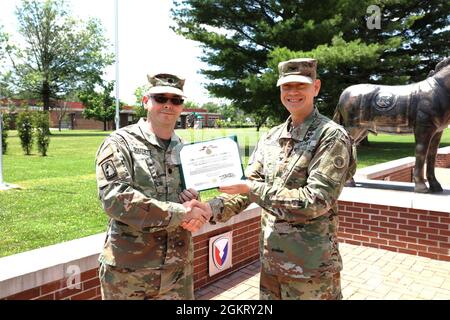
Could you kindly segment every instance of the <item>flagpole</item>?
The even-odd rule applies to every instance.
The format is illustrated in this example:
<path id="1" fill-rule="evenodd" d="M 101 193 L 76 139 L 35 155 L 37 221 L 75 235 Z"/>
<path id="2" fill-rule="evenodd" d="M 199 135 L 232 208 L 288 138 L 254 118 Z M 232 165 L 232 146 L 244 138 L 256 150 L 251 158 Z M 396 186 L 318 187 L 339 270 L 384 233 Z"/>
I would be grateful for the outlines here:
<path id="1" fill-rule="evenodd" d="M 3 181 L 3 146 L 2 141 L 3 123 L 3 116 L 1 111 L 0 114 L 0 191 L 5 190 L 16 188 L 20 188 L 16 185 L 8 184 Z"/>
<path id="2" fill-rule="evenodd" d="M 1 189 L 4 185 L 3 178 L 3 152 L 2 148 L 3 148 L 2 138 L 3 126 L 2 127 L 3 121 L 3 116 L 1 111 L 0 113 L 0 187 Z"/>
<path id="3" fill-rule="evenodd" d="M 116 84 L 115 82 L 116 88 L 116 112 L 115 116 L 116 130 L 120 128 L 120 123 L 119 102 L 119 57 L 118 36 L 118 0 L 115 0 L 115 76 Z"/>

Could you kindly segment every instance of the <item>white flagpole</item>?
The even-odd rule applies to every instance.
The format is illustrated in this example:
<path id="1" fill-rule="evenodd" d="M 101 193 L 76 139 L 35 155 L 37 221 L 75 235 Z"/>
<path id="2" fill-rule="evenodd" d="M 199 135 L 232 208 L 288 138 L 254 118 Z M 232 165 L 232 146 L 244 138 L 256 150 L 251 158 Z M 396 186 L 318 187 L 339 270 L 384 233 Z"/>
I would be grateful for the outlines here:
<path id="1" fill-rule="evenodd" d="M 119 102 L 119 57 L 118 36 L 118 0 L 115 0 L 115 77 L 116 81 L 115 86 L 116 84 L 116 112 L 115 116 L 116 130 L 120 128 L 120 123 Z"/>
<path id="2" fill-rule="evenodd" d="M 1 112 L 0 113 L 0 191 L 5 190 L 16 188 L 20 188 L 16 185 L 8 184 L 3 181 L 3 152 L 2 147 L 3 149 L 2 142 L 2 132 L 4 128 L 3 127 L 3 116 Z"/>
<path id="3" fill-rule="evenodd" d="M 3 177 L 3 158 L 2 141 L 2 135 L 3 127 L 2 125 L 3 121 L 3 117 L 1 111 L 0 113 L 0 188 L 4 186 Z"/>

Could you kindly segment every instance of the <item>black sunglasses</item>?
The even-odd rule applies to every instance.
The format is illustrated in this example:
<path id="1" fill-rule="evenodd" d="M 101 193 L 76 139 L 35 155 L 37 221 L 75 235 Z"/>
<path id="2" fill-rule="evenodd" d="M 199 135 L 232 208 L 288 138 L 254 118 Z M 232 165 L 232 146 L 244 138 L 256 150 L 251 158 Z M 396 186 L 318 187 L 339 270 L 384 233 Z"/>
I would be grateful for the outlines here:
<path id="1" fill-rule="evenodd" d="M 180 105 L 184 103 L 184 99 L 183 99 L 179 97 L 172 97 L 170 98 L 165 96 L 159 95 L 153 95 L 155 96 L 150 96 L 158 103 L 166 103 L 169 99 L 173 105 Z"/>

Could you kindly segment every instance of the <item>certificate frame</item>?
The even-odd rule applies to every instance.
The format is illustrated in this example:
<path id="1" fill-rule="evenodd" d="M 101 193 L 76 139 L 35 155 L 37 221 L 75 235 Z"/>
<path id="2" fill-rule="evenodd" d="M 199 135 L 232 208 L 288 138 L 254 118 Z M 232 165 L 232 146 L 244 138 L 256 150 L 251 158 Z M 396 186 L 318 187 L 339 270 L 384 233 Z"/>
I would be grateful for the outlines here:
<path id="1" fill-rule="evenodd" d="M 243 169 L 241 154 L 239 146 L 238 141 L 237 135 L 228 135 L 230 136 L 225 136 L 211 139 L 203 141 L 200 141 L 184 144 L 181 150 L 180 151 L 180 172 L 181 182 L 183 189 L 183 190 L 187 188 L 186 180 L 185 179 L 186 165 L 183 165 L 182 156 L 181 158 L 181 153 L 184 148 L 184 147 L 199 144 L 205 144 L 209 142 L 213 142 L 219 140 L 229 139 L 233 140 L 237 147 L 237 154 L 239 158 L 240 177 L 238 178 L 241 180 L 246 179 L 244 172 L 244 167 Z M 200 191 L 205 191 L 215 189 L 219 188 L 218 187 L 218 185 L 213 187 L 199 188 L 195 190 Z"/>

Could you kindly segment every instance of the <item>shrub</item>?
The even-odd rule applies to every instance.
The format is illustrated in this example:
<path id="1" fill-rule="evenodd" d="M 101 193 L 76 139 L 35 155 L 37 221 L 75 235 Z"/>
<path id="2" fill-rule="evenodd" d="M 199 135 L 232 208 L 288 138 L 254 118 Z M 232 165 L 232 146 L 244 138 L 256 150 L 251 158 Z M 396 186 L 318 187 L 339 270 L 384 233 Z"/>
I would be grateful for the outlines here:
<path id="1" fill-rule="evenodd" d="M 32 113 L 28 109 L 24 109 L 26 110 L 22 112 L 17 116 L 16 124 L 22 148 L 26 155 L 30 155 L 33 143 L 33 138 Z"/>
<path id="2" fill-rule="evenodd" d="M 2 116 L 2 122 L 1 126 L 2 130 L 2 154 L 6 154 L 7 148 L 7 141 L 9 126 L 9 116 L 7 113 L 3 113 Z"/>
<path id="3" fill-rule="evenodd" d="M 243 121 L 232 121 L 230 122 L 223 120 L 216 119 L 215 126 L 219 128 L 248 128 L 255 127 L 255 125 L 254 123 L 250 123 Z"/>
<path id="4" fill-rule="evenodd" d="M 49 113 L 45 112 L 39 112 L 35 113 L 34 118 L 35 134 L 38 148 L 39 152 L 42 156 L 46 156 L 48 148 L 50 142 L 49 117 Z"/>

